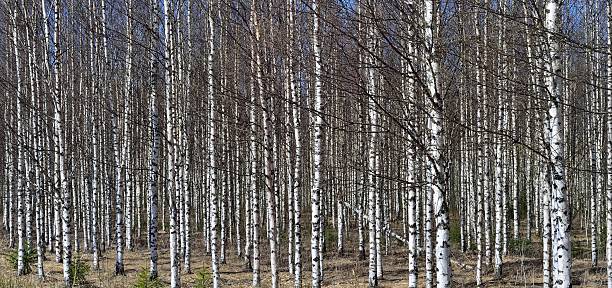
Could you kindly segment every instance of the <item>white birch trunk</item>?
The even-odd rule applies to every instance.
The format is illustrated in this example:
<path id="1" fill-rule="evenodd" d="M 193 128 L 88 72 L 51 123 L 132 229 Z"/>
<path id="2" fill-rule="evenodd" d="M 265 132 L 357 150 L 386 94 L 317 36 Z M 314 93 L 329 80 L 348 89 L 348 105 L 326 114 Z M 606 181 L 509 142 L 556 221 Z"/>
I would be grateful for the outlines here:
<path id="1" fill-rule="evenodd" d="M 98 232 L 98 169 L 98 164 L 96 160 L 98 156 L 97 127 L 95 112 L 96 113 L 95 105 L 92 104 L 90 115 L 90 119 L 92 128 L 91 133 L 92 156 L 91 169 L 91 177 L 90 175 L 91 187 L 91 216 L 90 220 L 91 226 L 91 239 L 92 261 L 92 267 L 95 271 L 99 270 L 99 255 Z M 94 99 L 99 96 L 96 83 L 93 79 L 95 79 L 97 69 L 91 66 L 90 75 L 92 80 L 90 84 L 91 97 Z M 95 22 L 94 17 L 95 8 L 93 2 L 89 0 L 88 5 L 91 11 L 89 17 L 89 24 L 92 25 L 92 34 L 95 32 L 93 26 Z M 92 36 L 89 41 L 90 61 L 93 65 L 94 61 L 95 42 Z"/>
<path id="2" fill-rule="evenodd" d="M 185 216 L 184 231 L 185 235 L 184 252 L 184 266 L 185 270 L 189 275 L 191 272 L 191 242 L 190 244 L 191 234 L 190 218 L 191 208 L 191 190 L 188 186 L 188 173 L 190 168 L 189 153 L 186 152 L 184 171 L 184 178 L 183 180 L 185 184 L 184 189 L 184 212 Z M 192 92 L 191 82 L 192 68 L 192 57 L 191 14 L 191 2 L 187 0 L 185 5 L 187 12 L 186 18 L 187 24 L 186 28 L 187 30 L 187 61 L 186 94 L 185 92 L 186 97 L 190 97 Z M 184 143 L 186 149 L 189 149 L 188 143 Z M 187 107 L 191 106 L 189 100 L 187 100 Z M 187 142 L 185 134 L 182 141 Z"/>
<path id="3" fill-rule="evenodd" d="M 375 94 L 374 63 L 373 56 L 368 56 L 366 64 L 368 103 L 369 132 L 368 145 L 368 158 L 367 173 L 368 181 L 367 186 L 368 196 L 367 200 L 368 206 L 368 220 L 369 258 L 368 281 L 368 287 L 378 287 L 377 271 L 376 226 L 376 219 L 377 193 L 375 173 L 376 173 L 376 152 L 377 136 L 378 114 L 375 109 L 375 103 L 374 98 Z M 372 29 L 371 24 L 366 26 L 367 31 L 367 47 L 370 54 L 374 49 L 373 28 Z"/>
<path id="4" fill-rule="evenodd" d="M 483 224 L 485 262 L 488 266 L 491 262 L 491 241 L 490 237 L 491 233 L 491 216 L 490 201 L 486 201 L 487 199 L 491 199 L 490 190 L 491 192 L 490 177 L 490 152 L 489 147 L 490 141 L 490 137 L 486 131 L 484 131 L 483 140 L 484 157 L 483 160 L 483 201 L 484 222 Z M 488 71 L 486 68 L 488 64 L 488 11 L 485 9 L 481 35 L 483 39 L 482 50 L 481 70 L 481 76 L 483 104 L 483 121 L 482 126 L 485 130 L 489 128 L 488 123 L 489 112 L 488 101 L 489 96 L 487 89 Z M 489 0 L 485 0 L 483 4 L 488 10 L 489 7 Z"/>
<path id="5" fill-rule="evenodd" d="M 539 170 L 539 186 L 541 201 L 542 224 L 543 264 L 543 287 L 550 287 L 551 273 L 550 275 L 551 245 L 551 223 L 550 216 L 551 218 L 550 209 L 550 176 L 550 158 L 545 158 Z M 544 120 L 542 122 L 544 127 L 543 138 L 546 150 L 548 148 L 549 132 L 548 123 Z M 545 156 L 549 157 L 548 151 Z"/>
<path id="6" fill-rule="evenodd" d="M 433 206 L 433 194 L 431 189 L 431 185 L 426 185 L 424 188 L 425 199 L 424 204 L 425 221 L 424 226 L 425 258 L 425 283 L 427 288 L 433 287 L 434 274 L 434 248 L 432 236 Z M 433 180 L 431 171 L 428 168 L 427 163 L 428 159 L 427 152 L 422 154 L 423 158 L 422 163 L 424 171 L 426 183 L 432 183 Z M 429 122 L 427 124 L 427 129 L 431 131 L 431 126 Z"/>
<path id="7" fill-rule="evenodd" d="M 259 195 L 256 182 L 257 180 L 257 155 L 256 146 L 257 142 L 255 109 L 256 103 L 255 81 L 256 67 L 255 56 L 258 43 L 257 43 L 255 39 L 251 39 L 251 62 L 250 109 L 249 117 L 250 125 L 250 175 L 251 205 L 252 249 L 253 249 L 252 253 L 253 287 L 259 287 L 261 279 L 260 272 L 260 262 L 259 231 L 260 227 L 259 206 Z M 258 25 L 256 7 L 251 7 L 251 26 L 253 29 Z"/>
<path id="8" fill-rule="evenodd" d="M 495 278 L 501 278 L 502 272 L 502 219 L 504 217 L 502 209 L 503 207 L 503 197 L 502 197 L 504 186 L 503 188 L 502 161 L 502 152 L 501 137 L 498 137 L 495 149 L 495 264 L 494 266 Z M 503 129 L 503 114 L 501 93 L 499 93 L 498 114 L 498 125 L 497 130 L 500 131 Z"/>
<path id="9" fill-rule="evenodd" d="M 480 67 L 480 61 L 485 61 L 480 59 L 481 55 L 481 46 L 477 42 L 476 47 L 476 87 L 477 97 L 483 98 L 483 105 L 477 105 L 476 110 L 476 121 L 477 129 L 475 142 L 478 147 L 476 159 L 477 181 L 475 205 L 476 205 L 476 243 L 478 256 L 477 259 L 475 277 L 477 286 L 482 285 L 483 241 L 483 201 L 482 201 L 486 183 L 486 172 L 485 151 L 486 149 L 483 137 L 480 136 L 486 123 L 485 119 L 486 115 L 485 111 L 486 107 L 486 95 L 484 95 L 482 71 Z M 476 38 L 480 39 L 480 28 L 478 25 L 479 12 L 474 14 L 476 25 L 475 30 Z"/>
<path id="10" fill-rule="evenodd" d="M 476 136 L 476 142 L 479 147 L 476 158 L 477 164 L 477 185 L 475 201 L 476 209 L 476 243 L 478 254 L 476 269 L 476 285 L 478 286 L 482 285 L 482 259 L 483 253 L 482 249 L 483 227 L 483 205 L 482 196 L 486 187 L 485 188 L 486 180 L 486 167 L 485 162 L 483 159 L 486 148 L 480 135 L 483 131 L 483 126 L 486 124 L 485 119 L 486 115 L 483 107 L 486 107 L 486 96 L 483 92 L 483 78 L 482 71 L 480 67 L 481 63 L 484 59 L 481 60 L 481 47 L 477 42 L 476 47 L 476 60 L 477 65 L 475 70 L 476 74 L 476 89 L 477 97 L 482 98 L 484 103 L 476 108 L 476 123 L 477 127 Z M 479 13 L 474 14 L 476 24 L 475 33 L 477 39 L 481 38 L 480 29 L 478 26 Z"/>
<path id="11" fill-rule="evenodd" d="M 519 226 L 519 187 L 518 183 L 519 171 L 519 163 L 519 152 L 515 143 L 512 150 L 513 160 L 512 178 L 513 182 L 512 187 L 513 223 L 513 239 L 519 239 L 519 233 L 520 235 Z M 511 125 L 517 134 L 516 116 L 513 116 L 513 121 L 514 125 Z M 505 245 L 507 244 L 507 241 L 504 241 Z M 529 196 L 526 194 L 526 198 Z M 528 173 L 524 171 L 523 173 Z"/>
<path id="12" fill-rule="evenodd" d="M 12 15 L 12 46 L 15 59 L 16 95 L 15 93 L 16 113 L 16 137 L 17 141 L 16 150 L 17 172 L 16 170 L 17 188 L 17 238 L 18 242 L 17 275 L 20 276 L 25 274 L 24 257 L 26 246 L 24 234 L 26 228 L 24 221 L 24 208 L 25 202 L 29 200 L 24 198 L 26 197 L 25 192 L 27 190 L 26 183 L 26 173 L 23 171 L 27 168 L 24 166 L 25 158 L 23 143 L 25 135 L 23 126 L 22 111 L 22 81 L 21 76 L 18 43 L 18 28 L 17 24 L 18 10 L 18 2 L 15 0 L 15 6 Z"/>
<path id="13" fill-rule="evenodd" d="M 31 100 L 30 105 L 29 126 L 29 133 L 27 133 L 27 138 L 24 134 L 24 140 L 34 151 L 30 152 L 28 157 L 25 158 L 26 162 L 26 178 L 28 189 L 25 191 L 26 207 L 25 223 L 26 227 L 26 239 L 27 245 L 31 248 L 33 247 L 32 226 L 32 209 L 36 204 L 36 200 L 37 190 L 39 186 L 37 182 L 41 180 L 37 177 L 32 180 L 32 175 L 36 175 L 39 171 L 37 164 L 39 160 L 37 156 L 41 148 L 37 146 L 37 129 L 36 125 L 38 120 L 34 110 L 36 106 L 36 94 L 35 83 L 38 83 L 35 79 L 34 73 L 33 59 L 32 55 L 35 49 L 32 45 L 30 35 L 30 30 L 26 29 L 25 33 L 28 61 L 29 89 Z M 23 1 L 21 3 L 21 10 L 26 11 Z M 26 17 L 25 21 L 28 26 L 30 25 L 30 20 Z M 25 97 L 25 92 L 23 92 L 22 97 Z M 36 215 L 34 215 L 34 220 L 36 220 Z"/>
<path id="14" fill-rule="evenodd" d="M 563 128 L 561 117 L 561 87 L 564 85 L 561 78 L 561 54 L 557 37 L 554 33 L 560 32 L 558 9 L 560 5 L 559 0 L 549 0 L 546 4 L 546 16 L 545 27 L 548 32 L 547 39 L 549 47 L 547 67 L 546 84 L 549 95 L 549 104 L 550 156 L 552 163 L 552 209 L 551 214 L 553 225 L 553 247 L 557 248 L 554 252 L 556 263 L 553 270 L 554 287 L 571 287 L 571 252 L 568 198 L 565 185 L 565 170 L 564 155 Z"/>
<path id="15" fill-rule="evenodd" d="M 175 130 L 174 126 L 175 118 L 175 109 L 173 102 L 174 99 L 172 78 L 173 68 L 171 67 L 172 59 L 172 34 L 170 24 L 170 17 L 169 13 L 173 11 L 168 0 L 159 3 L 163 5 L 164 42 L 163 40 L 164 54 L 164 65 L 165 95 L 166 101 L 165 105 L 166 113 L 166 123 L 167 151 L 166 155 L 167 163 L 166 167 L 168 174 L 167 197 L 169 201 L 170 217 L 170 229 L 169 233 L 170 247 L 170 286 L 173 288 L 180 287 L 179 261 L 178 257 L 177 236 L 177 212 L 174 194 L 172 192 L 177 183 L 175 181 L 177 176 L 175 172 L 176 168 L 175 158 L 176 150 L 176 145 L 174 137 Z"/>
<path id="16" fill-rule="evenodd" d="M 158 276 L 158 246 L 157 242 L 158 236 L 158 189 L 157 185 L 159 169 L 159 147 L 160 143 L 158 121 L 158 116 L 156 100 L 156 76 L 155 71 L 154 36 L 150 34 L 149 39 L 150 50 L 149 57 L 150 76 L 149 107 L 151 142 L 148 177 L 148 204 L 149 208 L 148 223 L 148 246 L 150 255 L 149 274 L 149 279 L 156 279 Z M 157 13 L 155 0 L 149 0 L 150 8 L 150 16 L 153 20 L 157 17 Z M 155 19 L 149 23 L 152 31 L 158 28 Z"/>
<path id="17" fill-rule="evenodd" d="M 503 162 L 504 154 L 500 136 L 496 136 L 495 153 L 495 241 L 494 245 L 495 249 L 494 266 L 495 278 L 501 278 L 502 272 L 502 232 L 505 236 L 505 204 L 504 197 L 505 193 L 504 168 Z M 504 112 L 505 104 L 503 98 L 503 94 L 502 90 L 505 84 L 501 77 L 497 77 L 496 81 L 497 86 L 496 93 L 498 94 L 497 113 L 497 132 L 500 133 L 504 130 Z M 504 33 L 504 18 L 500 17 L 498 37 L 498 47 L 504 47 L 503 41 Z M 505 4 L 499 3 L 499 13 L 503 16 L 505 9 Z M 503 66 L 503 62 L 504 58 L 502 53 L 498 53 L 497 61 Z M 497 70 L 502 74 L 506 71 L 503 67 Z"/>
<path id="18" fill-rule="evenodd" d="M 55 77 L 55 91 L 53 95 L 54 113 L 54 117 L 55 159 L 58 166 L 60 191 L 62 199 L 61 203 L 62 211 L 61 215 L 62 221 L 62 250 L 63 274 L 65 286 L 71 286 L 72 282 L 69 272 L 69 268 L 71 264 L 72 253 L 71 242 L 71 225 L 70 221 L 71 197 L 70 192 L 67 188 L 67 182 L 65 172 L 63 129 L 63 122 L 61 118 L 61 100 L 62 98 L 60 76 L 61 70 L 61 55 L 60 46 L 58 41 L 60 37 L 60 10 L 61 0 L 55 0 L 54 14 L 55 26 L 52 43 L 54 43 L 54 58 L 53 73 Z"/>
<path id="19" fill-rule="evenodd" d="M 336 206 L 338 215 L 337 216 L 337 236 L 338 234 L 337 241 L 337 254 L 341 257 L 344 253 L 344 210 L 341 204 L 340 200 L 337 200 Z"/>
<path id="20" fill-rule="evenodd" d="M 402 209 L 407 216 L 408 240 L 408 287 L 413 288 L 417 287 L 418 277 L 417 226 L 417 211 L 415 171 L 416 153 L 414 143 L 409 143 L 407 149 L 406 161 L 407 191 L 407 207 Z M 408 103 L 407 107 L 408 113 L 414 113 L 415 91 L 415 83 L 414 79 L 415 73 L 412 62 L 406 63 L 406 60 L 402 60 L 402 71 L 407 76 L 402 79 L 402 98 Z M 415 25 L 409 24 L 406 43 L 408 48 L 408 56 L 411 61 L 415 59 L 415 46 L 412 39 L 415 33 Z M 410 116 L 407 125 L 407 129 L 410 129 L 409 133 L 413 133 L 417 124 L 414 116 Z M 409 14 L 414 15 L 414 2 L 410 0 L 406 2 Z"/>
<path id="21" fill-rule="evenodd" d="M 39 280 L 43 280 L 45 276 L 44 269 L 44 261 L 45 255 L 43 239 L 44 238 L 43 207 L 43 175 L 42 171 L 43 151 L 43 137 L 44 133 L 42 129 L 41 116 L 39 111 L 32 110 L 31 120 L 32 126 L 32 146 L 35 150 L 33 154 L 34 156 L 33 167 L 35 180 L 32 198 L 35 209 L 36 248 L 37 254 L 37 276 Z M 38 63 L 36 54 L 37 48 L 35 39 L 30 35 L 30 31 L 26 29 L 28 51 L 28 64 L 30 73 L 31 107 L 40 109 L 45 106 L 39 101 L 37 104 L 37 97 L 40 93 L 38 70 L 34 70 L 34 63 Z"/>
<path id="22" fill-rule="evenodd" d="M 301 189 L 302 174 L 301 167 L 302 159 L 300 125 L 301 117 L 299 107 L 301 103 L 299 91 L 296 86 L 296 82 L 294 69 L 294 22 L 295 4 L 294 0 L 289 0 L 289 72 L 291 100 L 293 101 L 292 110 L 293 132 L 295 148 L 295 156 L 294 165 L 292 169 L 293 177 L 292 189 L 293 197 L 293 202 L 289 205 L 293 205 L 294 237 L 294 250 L 294 257 L 293 261 L 294 267 L 294 288 L 301 288 L 302 284 L 301 279 L 302 270 L 301 255 L 302 246 L 301 227 L 301 200 L 302 196 Z"/>
<path id="23" fill-rule="evenodd" d="M 374 146 L 375 155 L 375 169 L 370 173 L 374 173 L 375 181 L 374 180 L 375 194 L 375 244 L 376 254 L 376 277 L 377 283 L 381 280 L 383 276 L 382 263 L 381 240 L 382 236 L 381 233 L 383 228 L 382 225 L 382 219 L 381 219 L 383 211 L 382 210 L 383 193 L 383 179 L 379 175 L 383 173 L 381 166 L 381 149 L 376 149 L 377 142 L 381 140 L 376 139 Z M 374 135 L 378 133 L 378 129 L 377 128 L 373 134 Z M 376 62 L 372 59 L 371 63 L 372 65 Z M 374 97 L 374 94 L 370 94 L 370 97 Z M 369 69 L 373 72 L 373 67 Z M 374 110 L 375 114 L 377 112 Z"/>
<path id="24" fill-rule="evenodd" d="M 450 252 L 449 237 L 449 223 L 448 208 L 445 197 L 446 193 L 446 178 L 444 164 L 442 163 L 441 154 L 443 142 L 442 121 L 443 105 L 444 105 L 442 97 L 438 88 L 438 62 L 436 58 L 434 38 L 438 20 L 437 13 L 436 1 L 425 1 L 424 17 L 425 31 L 425 40 L 426 54 L 428 63 L 425 65 L 426 79 L 430 104 L 429 109 L 429 122 L 431 126 L 430 147 L 428 168 L 431 174 L 432 183 L 430 182 L 433 204 L 433 211 L 436 221 L 436 286 L 439 288 L 446 287 L 450 287 L 451 283 Z"/>
<path id="25" fill-rule="evenodd" d="M 123 168 L 125 171 L 126 210 L 125 225 L 125 233 L 126 237 L 125 242 L 126 247 L 129 251 L 133 251 L 132 230 L 132 204 L 131 197 L 132 193 L 131 180 L 130 178 L 131 172 L 129 168 L 130 163 L 130 142 L 128 134 L 130 133 L 128 126 L 128 117 L 131 113 L 129 108 L 131 96 L 132 66 L 132 52 L 133 48 L 132 39 L 132 0 L 127 0 L 126 30 L 127 40 L 127 48 L 125 69 L 126 69 L 124 93 L 125 101 L 123 117 L 123 132 L 122 154 Z"/>
<path id="26" fill-rule="evenodd" d="M 589 213 L 591 249 L 591 266 L 596 268 L 597 264 L 597 239 L 598 235 L 597 224 L 598 220 L 596 216 L 597 206 L 598 183 L 599 181 L 598 177 L 599 171 L 599 163 L 597 155 L 597 140 L 595 136 L 596 135 L 595 131 L 597 124 L 596 124 L 594 119 L 589 119 L 589 130 L 591 145 L 590 143 L 591 157 L 591 170 L 592 168 L 591 177 L 591 194 L 589 200 L 590 209 Z"/>
<path id="27" fill-rule="evenodd" d="M 313 120 L 313 128 L 314 132 L 313 145 L 313 173 L 311 193 L 311 264 L 312 288 L 320 287 L 322 282 L 321 275 L 321 265 L 320 261 L 321 253 L 320 246 L 321 220 L 322 215 L 320 214 L 321 176 L 322 146 L 322 129 L 323 121 L 322 117 L 321 74 L 321 49 L 319 39 L 319 16 L 318 0 L 313 0 L 311 4 L 311 8 L 313 12 L 313 33 L 312 33 L 314 61 L 314 110 L 316 113 Z"/>
<path id="28" fill-rule="evenodd" d="M 213 287 L 219 287 L 219 272 L 217 254 L 217 197 L 216 186 L 217 180 L 216 169 L 217 165 L 215 155 L 215 145 L 216 141 L 215 137 L 216 129 L 215 125 L 216 113 L 216 107 L 214 91 L 213 70 L 213 59 L 215 51 L 214 40 L 214 25 L 212 5 L 209 5 L 208 15 L 209 35 L 208 40 L 209 49 L 207 59 L 208 102 L 209 110 L 209 127 L 208 131 L 209 135 L 208 152 L 208 156 L 210 163 L 208 167 L 208 172 L 210 179 L 209 185 L 210 205 L 211 244 L 211 261 L 213 276 Z"/>
<path id="29" fill-rule="evenodd" d="M 292 60 L 287 59 L 288 63 L 285 70 L 285 104 L 283 109 L 284 113 L 285 127 L 285 148 L 286 170 L 285 168 L 286 177 L 287 209 L 287 217 L 288 261 L 288 268 L 289 274 L 294 275 L 294 246 L 295 241 L 294 234 L 294 215 L 295 217 L 293 201 L 294 191 L 293 187 L 294 183 L 293 176 L 293 167 L 291 161 L 292 157 L 291 153 L 292 149 L 292 133 L 291 124 L 292 120 L 290 107 L 290 103 L 293 91 L 291 90 L 292 80 L 291 76 L 288 76 L 292 73 Z M 291 9 L 291 1 L 289 0 L 287 5 L 289 10 Z M 288 44 L 287 49 L 291 49 L 290 43 Z"/>
<path id="30" fill-rule="evenodd" d="M 607 276 L 607 287 L 612 288 L 612 37 L 608 36 L 607 43 L 607 54 L 606 58 L 607 62 L 607 79 L 606 84 L 607 90 L 606 94 L 607 100 L 606 110 L 608 114 L 606 119 L 607 123 L 607 155 L 606 162 L 607 170 L 606 203 L 607 207 L 606 212 L 606 244 Z M 608 0 L 607 5 L 607 29 L 608 35 L 612 35 L 612 4 Z"/>
<path id="31" fill-rule="evenodd" d="M 243 177 L 239 176 L 234 179 L 235 189 L 235 207 L 234 211 L 235 229 L 235 235 L 236 253 L 238 257 L 242 256 L 241 241 L 241 231 L 240 227 L 241 223 L 241 211 L 242 207 L 241 205 L 242 201 L 241 192 L 244 190 L 242 184 L 241 186 Z M 235 155 L 235 165 L 234 169 L 235 175 L 241 175 L 242 173 L 240 162 L 237 160 L 242 158 L 244 155 L 241 153 L 240 146 L 238 146 Z M 239 115 L 238 100 L 236 100 L 235 103 L 234 113 L 235 117 L 235 123 L 234 143 L 238 143 L 238 135 Z M 237 87 L 237 83 L 235 81 L 234 85 L 235 89 Z M 245 215 L 245 220 L 248 219 L 248 215 Z M 236 65 L 234 71 L 237 71 L 237 67 Z M 248 234 L 248 230 L 244 232 L 247 232 L 244 234 Z"/>

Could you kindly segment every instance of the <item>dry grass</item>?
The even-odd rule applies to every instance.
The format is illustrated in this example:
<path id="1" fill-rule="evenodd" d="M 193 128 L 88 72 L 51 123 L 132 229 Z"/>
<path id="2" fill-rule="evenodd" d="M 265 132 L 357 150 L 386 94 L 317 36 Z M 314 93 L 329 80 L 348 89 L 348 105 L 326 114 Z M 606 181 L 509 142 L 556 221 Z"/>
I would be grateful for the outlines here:
<path id="1" fill-rule="evenodd" d="M 324 287 L 367 287 L 367 260 L 357 260 L 356 241 L 358 235 L 350 235 L 344 256 L 335 255 L 335 243 L 328 243 L 328 250 L 324 255 L 325 264 Z M 100 260 L 100 270 L 90 272 L 87 277 L 88 287 L 132 287 L 137 280 L 137 274 L 142 269 L 148 269 L 148 252 L 141 242 L 136 251 L 128 251 L 125 255 L 125 266 L 126 276 L 114 276 L 114 250 L 107 251 Z M 541 258 L 536 258 L 517 255 L 509 255 L 504 258 L 503 277 L 498 280 L 493 279 L 492 267 L 485 267 L 483 278 L 486 287 L 541 287 Z M 47 253 L 47 259 L 44 264 L 46 276 L 44 281 L 39 281 L 34 274 L 20 277 L 13 276 L 13 269 L 5 258 L 0 259 L 0 269 L 5 272 L 0 278 L 0 287 L 60 287 L 62 283 L 61 264 L 54 262 L 54 255 Z M 397 242 L 391 240 L 388 255 L 383 256 L 384 279 L 380 281 L 380 287 L 407 287 L 407 259 L 404 248 Z M 227 263 L 221 265 L 221 280 L 224 287 L 250 287 L 252 273 L 244 268 L 243 260 L 234 254 L 234 246 L 230 245 L 227 255 Z M 453 287 L 475 287 L 474 276 L 474 268 L 476 261 L 476 254 L 472 252 L 460 253 L 453 242 L 452 251 Z M 605 282 L 605 268 L 602 260 L 599 268 L 590 268 L 590 261 L 586 259 L 575 259 L 572 274 L 574 287 L 601 287 Z M 192 248 L 192 271 L 209 270 L 210 256 L 204 254 L 200 235 L 194 235 L 192 243 L 196 246 Z M 161 281 L 169 286 L 169 262 L 166 235 L 161 234 L 159 266 Z M 292 287 L 292 277 L 287 270 L 287 257 L 286 246 L 283 244 L 279 261 L 281 287 Z M 303 281 L 304 287 L 310 286 L 310 270 L 308 238 L 304 237 L 306 241 L 303 253 Z M 270 287 L 269 264 L 266 257 L 267 253 L 264 246 L 262 252 L 262 287 Z M 182 273 L 181 278 L 184 287 L 192 287 L 195 282 L 195 273 L 190 274 Z M 83 258 L 90 264 L 90 254 L 83 254 Z M 420 272 L 418 281 L 423 282 L 424 273 Z M 1 253 L 7 253 L 8 249 L 4 248 Z M 424 266 L 419 266 L 420 271 L 424 271 Z M 424 265 L 424 260 L 420 259 L 419 263 Z M 587 243 L 584 241 L 576 241 L 576 243 Z M 577 232 L 575 237 L 582 237 Z"/>

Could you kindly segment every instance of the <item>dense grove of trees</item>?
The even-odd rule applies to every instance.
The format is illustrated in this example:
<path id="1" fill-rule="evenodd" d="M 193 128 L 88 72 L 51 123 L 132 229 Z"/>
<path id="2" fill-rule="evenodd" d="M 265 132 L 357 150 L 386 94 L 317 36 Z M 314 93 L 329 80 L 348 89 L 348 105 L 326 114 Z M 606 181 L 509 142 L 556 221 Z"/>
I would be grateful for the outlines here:
<path id="1" fill-rule="evenodd" d="M 391 248 L 408 252 L 408 287 L 453 287 L 451 250 L 478 255 L 473 268 L 474 285 L 482 287 L 487 265 L 497 279 L 503 277 L 504 261 L 513 240 L 524 239 L 541 243 L 541 285 L 571 287 L 573 238 L 587 236 L 592 267 L 606 265 L 608 286 L 612 288 L 612 116 L 612 7 L 610 1 L 369 0 L 347 1 L 305 0 L 4 0 L 0 5 L 0 93 L 0 168 L 2 231 L 7 245 L 18 252 L 17 275 L 24 275 L 24 250 L 36 247 L 38 277 L 45 279 L 44 259 L 49 256 L 62 263 L 65 286 L 72 286 L 69 269 L 75 253 L 91 254 L 92 268 L 98 270 L 101 253 L 115 259 L 115 275 L 125 275 L 124 254 L 137 248 L 150 253 L 149 278 L 158 278 L 159 238 L 168 239 L 171 287 L 181 287 L 181 274 L 191 273 L 191 254 L 208 254 L 214 287 L 224 286 L 219 268 L 231 252 L 239 256 L 252 274 L 252 286 L 260 286 L 264 275 L 278 288 L 279 270 L 288 269 L 296 287 L 325 285 L 326 256 L 345 253 L 352 244 L 357 258 L 368 259 L 368 286 L 377 287 L 384 278 L 384 257 Z M 459 235 L 457 245 L 450 242 L 454 231 Z"/>

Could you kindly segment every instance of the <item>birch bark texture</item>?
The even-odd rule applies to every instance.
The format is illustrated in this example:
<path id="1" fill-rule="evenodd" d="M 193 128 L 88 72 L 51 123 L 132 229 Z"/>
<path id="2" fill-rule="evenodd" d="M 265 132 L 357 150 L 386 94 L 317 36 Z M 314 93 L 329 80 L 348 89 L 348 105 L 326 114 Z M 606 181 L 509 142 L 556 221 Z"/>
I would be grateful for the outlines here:
<path id="1" fill-rule="evenodd" d="M 553 226 L 553 254 L 554 258 L 553 265 L 553 287 L 567 287 L 571 285 L 570 274 L 572 264 L 571 255 L 569 212 L 569 207 L 565 179 L 565 172 L 563 132 L 563 125 L 561 117 L 562 109 L 562 88 L 564 84 L 561 77 L 562 57 L 556 32 L 560 31 L 558 10 L 560 5 L 560 1 L 550 0 L 546 2 L 546 12 L 545 27 L 547 31 L 546 38 L 548 47 L 546 88 L 549 99 L 548 120 L 548 127 L 550 135 L 550 151 L 552 186 L 552 203 L 551 215 Z"/>
<path id="2" fill-rule="evenodd" d="M 427 95 L 429 103 L 428 107 L 429 111 L 428 125 L 430 129 L 428 164 L 428 171 L 431 175 L 430 191 L 433 195 L 432 200 L 434 205 L 433 210 L 436 222 L 436 287 L 440 288 L 445 287 L 450 287 L 451 281 L 450 255 L 448 206 L 446 202 L 446 171 L 441 154 L 444 141 L 443 136 L 442 123 L 443 119 L 442 115 L 444 106 L 443 99 L 438 87 L 439 83 L 438 75 L 439 69 L 435 46 L 435 32 L 437 31 L 438 15 L 436 1 L 425 1 L 424 10 L 425 42 L 425 54 L 427 61 L 425 68 L 427 87 Z"/>

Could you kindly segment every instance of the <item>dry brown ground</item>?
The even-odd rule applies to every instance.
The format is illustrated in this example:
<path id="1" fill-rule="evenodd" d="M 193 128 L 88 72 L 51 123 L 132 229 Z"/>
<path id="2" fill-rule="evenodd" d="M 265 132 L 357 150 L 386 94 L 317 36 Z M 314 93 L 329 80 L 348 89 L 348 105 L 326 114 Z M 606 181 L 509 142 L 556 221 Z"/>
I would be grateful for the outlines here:
<path id="1" fill-rule="evenodd" d="M 328 251 L 325 255 L 325 268 L 324 287 L 367 287 L 367 260 L 357 260 L 356 243 L 357 235 L 351 235 L 347 244 L 347 250 L 343 257 L 335 254 L 335 243 L 329 243 Z M 103 254 L 100 262 L 101 270 L 89 272 L 87 279 L 90 287 L 132 287 L 136 281 L 138 272 L 148 267 L 148 253 L 141 243 L 135 251 L 126 253 L 125 258 L 126 276 L 114 276 L 114 251 L 110 250 Z M 541 287 L 541 258 L 512 255 L 504 257 L 503 277 L 499 280 L 493 279 L 492 268 L 485 268 L 483 279 L 486 287 Z M 48 253 L 48 258 L 45 262 L 46 280 L 40 283 L 34 275 L 18 277 L 13 276 L 13 270 L 4 256 L 0 260 L 0 269 L 5 272 L 0 275 L 0 287 L 60 287 L 62 279 L 61 265 L 53 261 L 54 256 Z M 403 247 L 392 240 L 388 255 L 383 256 L 384 279 L 380 281 L 380 287 L 407 287 L 407 259 Z M 583 253 L 575 258 L 572 274 L 574 287 L 602 287 L 605 282 L 605 264 L 601 260 L 598 268 L 590 268 L 588 257 Z M 473 253 L 460 253 L 453 243 L 452 251 L 453 287 L 475 287 L 474 271 L 477 256 Z M 232 246 L 229 247 L 227 263 L 221 265 L 221 280 L 224 287 L 250 287 L 252 273 L 244 269 L 243 261 L 236 256 Z M 202 253 L 201 235 L 194 235 L 193 240 L 192 268 L 194 272 L 209 268 L 210 257 Z M 169 262 L 166 235 L 161 234 L 159 269 L 161 280 L 169 286 Z M 287 270 L 286 246 L 282 246 L 283 254 L 280 260 L 280 287 L 292 287 L 292 279 Z M 262 250 L 262 287 L 269 287 L 269 264 L 265 256 L 267 252 Z M 304 287 L 308 287 L 310 277 L 309 252 L 308 247 L 304 247 L 303 255 L 304 263 Z M 191 287 L 195 280 L 195 274 L 182 273 L 181 278 L 184 287 Z M 579 238 L 580 233 L 575 233 L 575 246 L 580 251 L 587 242 Z M 85 253 L 82 257 L 90 264 L 90 255 Z M 419 273 L 421 283 L 425 273 Z M 8 249 L 4 248 L 0 252 L 7 253 Z M 310 238 L 305 238 L 307 245 Z M 421 266 L 420 271 L 425 269 Z M 418 262 L 423 263 L 422 259 Z"/>

